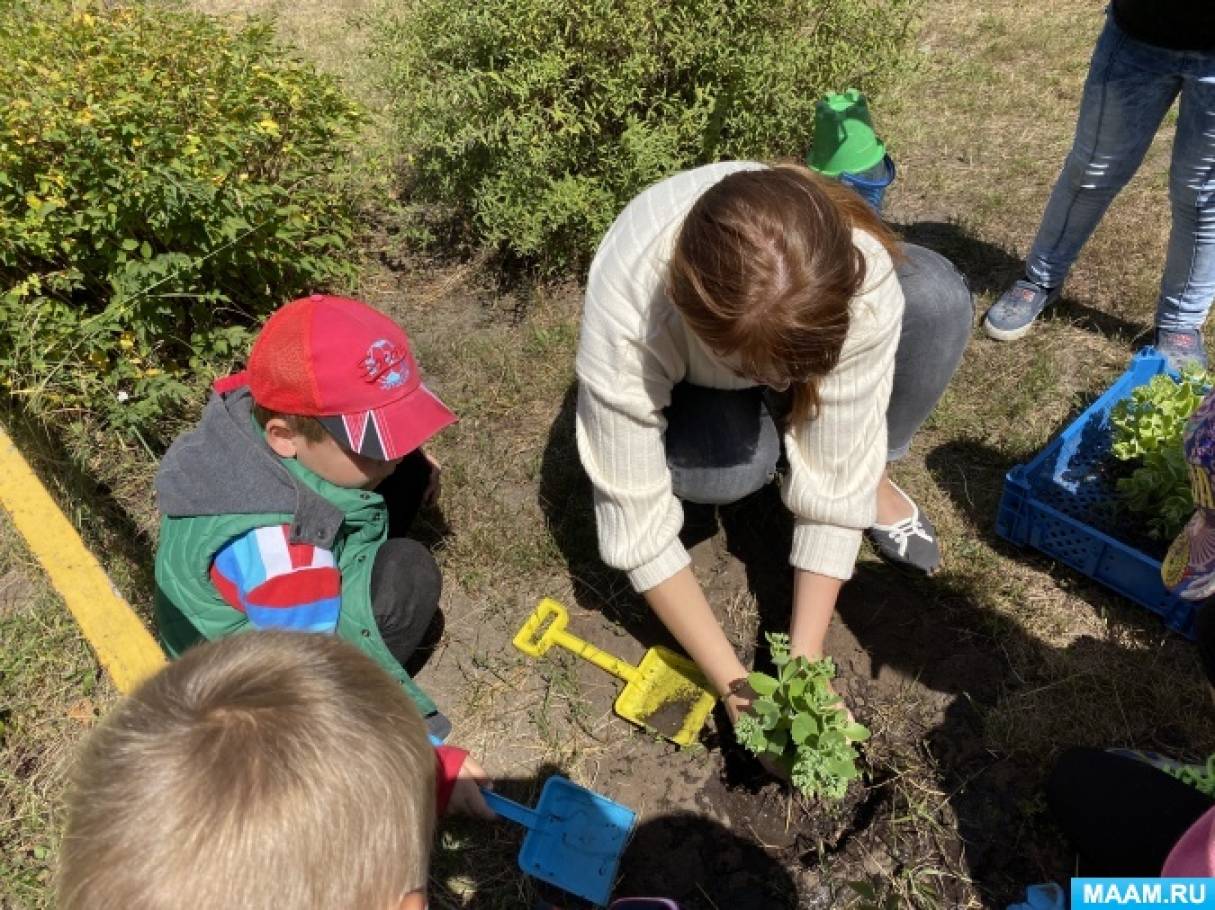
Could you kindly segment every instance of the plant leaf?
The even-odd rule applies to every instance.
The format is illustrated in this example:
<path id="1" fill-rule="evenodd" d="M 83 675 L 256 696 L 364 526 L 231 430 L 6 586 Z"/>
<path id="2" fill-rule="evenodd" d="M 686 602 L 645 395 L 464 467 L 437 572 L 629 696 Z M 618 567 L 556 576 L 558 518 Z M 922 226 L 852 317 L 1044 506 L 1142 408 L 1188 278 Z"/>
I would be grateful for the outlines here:
<path id="1" fill-rule="evenodd" d="M 845 727 L 843 731 L 844 735 L 852 742 L 862 742 L 868 740 L 871 735 L 869 729 L 862 725 L 854 722 Z"/>
<path id="2" fill-rule="evenodd" d="M 791 736 L 794 742 L 800 745 L 804 744 L 810 735 L 817 732 L 817 724 L 815 719 L 811 714 L 801 713 L 794 717 L 791 726 Z"/>
<path id="3" fill-rule="evenodd" d="M 759 672 L 751 672 L 748 677 L 748 682 L 751 687 L 758 695 L 765 696 L 770 696 L 777 690 L 779 683 L 777 679 Z"/>

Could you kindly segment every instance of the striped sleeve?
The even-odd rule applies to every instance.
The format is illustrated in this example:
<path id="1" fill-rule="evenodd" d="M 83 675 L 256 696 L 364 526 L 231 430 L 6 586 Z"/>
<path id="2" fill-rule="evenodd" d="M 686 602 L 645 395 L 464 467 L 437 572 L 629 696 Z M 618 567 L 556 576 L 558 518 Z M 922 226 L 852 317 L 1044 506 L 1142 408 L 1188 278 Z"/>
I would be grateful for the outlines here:
<path id="1" fill-rule="evenodd" d="M 306 544 L 289 543 L 289 525 L 257 527 L 230 541 L 217 554 L 211 566 L 211 579 L 222 598 L 234 608 L 246 614 L 252 626 L 261 629 L 271 628 L 313 632 L 334 632 L 340 613 L 341 577 L 331 550 Z"/>

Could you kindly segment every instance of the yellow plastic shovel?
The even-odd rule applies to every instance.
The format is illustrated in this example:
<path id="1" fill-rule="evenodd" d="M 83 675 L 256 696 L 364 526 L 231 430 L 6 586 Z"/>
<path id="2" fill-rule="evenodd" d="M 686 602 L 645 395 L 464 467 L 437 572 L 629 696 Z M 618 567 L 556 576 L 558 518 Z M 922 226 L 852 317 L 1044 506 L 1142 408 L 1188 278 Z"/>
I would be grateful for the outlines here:
<path id="1" fill-rule="evenodd" d="M 693 744 L 717 699 L 695 662 L 660 645 L 646 651 L 638 667 L 611 655 L 566 631 L 568 613 L 561 604 L 546 597 L 538 605 L 513 640 L 515 647 L 530 656 L 541 657 L 556 643 L 627 682 L 615 703 L 615 710 L 624 719 L 652 730 L 682 746 Z"/>

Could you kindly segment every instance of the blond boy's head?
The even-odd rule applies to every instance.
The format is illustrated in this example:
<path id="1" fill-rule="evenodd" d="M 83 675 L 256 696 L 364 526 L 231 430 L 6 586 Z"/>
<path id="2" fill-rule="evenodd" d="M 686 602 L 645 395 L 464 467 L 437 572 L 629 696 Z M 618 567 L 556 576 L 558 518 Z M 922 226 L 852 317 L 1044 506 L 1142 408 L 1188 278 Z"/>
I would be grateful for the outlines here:
<path id="1" fill-rule="evenodd" d="M 362 653 L 332 636 L 268 631 L 237 636 L 194 648 L 124 700 L 87 740 L 74 771 L 60 865 L 59 905 L 63 910 L 180 907 L 315 910 L 354 907 L 378 910 L 423 904 L 434 818 L 434 755 L 417 710 L 395 682 Z"/>

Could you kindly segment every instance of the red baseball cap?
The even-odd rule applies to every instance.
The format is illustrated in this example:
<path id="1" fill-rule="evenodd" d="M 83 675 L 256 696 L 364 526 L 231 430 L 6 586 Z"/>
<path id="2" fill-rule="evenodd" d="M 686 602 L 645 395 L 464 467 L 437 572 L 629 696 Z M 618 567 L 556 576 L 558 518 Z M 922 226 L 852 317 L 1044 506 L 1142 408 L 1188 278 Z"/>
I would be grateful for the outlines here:
<path id="1" fill-rule="evenodd" d="M 224 383 L 229 388 L 247 381 L 254 400 L 261 406 L 286 414 L 315 417 L 341 445 L 360 455 L 383 460 L 402 458 L 457 419 L 453 413 L 424 385 L 405 332 L 392 319 L 364 303 L 352 299 L 318 294 L 285 304 L 268 319 L 254 343 L 245 371 Z"/>

